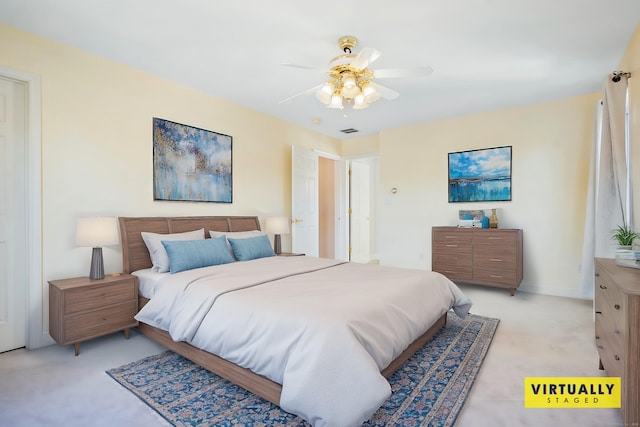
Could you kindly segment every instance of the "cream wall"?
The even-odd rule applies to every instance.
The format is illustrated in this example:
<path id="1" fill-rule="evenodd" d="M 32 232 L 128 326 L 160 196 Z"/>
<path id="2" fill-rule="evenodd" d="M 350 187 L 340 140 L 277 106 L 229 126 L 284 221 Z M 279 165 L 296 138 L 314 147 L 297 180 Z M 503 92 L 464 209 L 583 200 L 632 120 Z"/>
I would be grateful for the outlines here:
<path id="1" fill-rule="evenodd" d="M 42 302 L 48 301 L 47 280 L 87 274 L 91 249 L 74 247 L 75 219 L 82 215 L 222 215 L 231 214 L 280 215 L 290 213 L 290 146 L 294 144 L 352 158 L 379 154 L 380 180 L 376 232 L 379 257 L 384 264 L 430 269 L 430 226 L 455 224 L 457 209 L 499 207 L 500 227 L 523 227 L 525 239 L 525 278 L 521 289 L 558 295 L 581 296 L 578 288 L 589 152 L 592 139 L 594 106 L 599 94 L 383 131 L 378 135 L 339 142 L 223 100 L 122 65 L 0 24 L 0 65 L 41 77 L 42 121 Z M 233 135 L 233 204 L 153 202 L 151 123 L 153 116 Z M 512 144 L 513 148 L 513 201 L 483 205 L 447 203 L 447 152 Z M 635 33 L 619 68 L 640 76 L 640 30 Z M 640 83 L 632 86 L 632 135 L 640 135 Z M 120 248 L 105 248 L 105 270 L 112 273 L 121 269 Z M 635 199 L 635 224 L 640 224 L 640 196 Z M 633 163 L 640 164 L 640 149 L 635 141 Z M 291 248 L 288 236 L 283 236 L 283 250 Z M 640 188 L 640 172 L 634 175 L 635 188 Z M 390 188 L 398 187 L 398 194 L 391 195 Z"/>
<path id="2" fill-rule="evenodd" d="M 74 247 L 76 217 L 86 215 L 140 216 L 145 215 L 218 215 L 247 214 L 263 217 L 271 215 L 290 215 L 291 148 L 293 144 L 339 155 L 339 141 L 292 125 L 257 112 L 149 74 L 43 38 L 0 24 L 0 65 L 41 77 L 42 126 L 42 287 L 41 291 L 44 311 L 44 331 L 47 331 L 48 303 L 48 280 L 88 275 L 91 249 Z M 226 134 L 233 136 L 233 204 L 154 201 L 152 174 L 152 117 L 158 117 Z M 105 273 L 122 271 L 120 247 L 104 248 Z M 290 250 L 290 236 L 283 236 L 283 250 Z"/>
<path id="3" fill-rule="evenodd" d="M 524 279 L 520 289 L 548 294 L 580 297 L 579 280 L 590 149 L 593 137 L 594 114 L 598 93 L 564 100 L 387 130 L 380 133 L 380 190 L 378 220 L 378 247 L 382 264 L 431 269 L 431 226 L 457 224 L 458 209 L 498 208 L 499 226 L 524 229 Z M 512 201 L 491 203 L 447 203 L 448 152 L 512 145 Z M 390 192 L 392 187 L 398 188 L 396 195 Z"/>

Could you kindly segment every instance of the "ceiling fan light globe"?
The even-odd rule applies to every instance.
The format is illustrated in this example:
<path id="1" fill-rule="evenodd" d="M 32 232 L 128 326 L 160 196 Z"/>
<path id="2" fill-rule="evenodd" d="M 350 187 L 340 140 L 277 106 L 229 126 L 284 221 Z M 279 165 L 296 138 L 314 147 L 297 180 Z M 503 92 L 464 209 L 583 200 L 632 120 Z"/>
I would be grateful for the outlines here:
<path id="1" fill-rule="evenodd" d="M 355 85 L 348 87 L 346 86 L 345 85 L 341 91 L 342 96 L 347 99 L 353 99 L 357 96 L 361 94 L 359 87 Z"/>
<path id="2" fill-rule="evenodd" d="M 337 94 L 333 94 L 331 98 L 330 102 L 327 106 L 329 107 L 327 108 L 339 109 L 343 109 L 343 99 L 341 95 Z"/>
<path id="3" fill-rule="evenodd" d="M 356 86 L 356 79 L 354 75 L 350 73 L 348 73 L 344 75 L 343 80 L 343 86 L 346 88 L 351 88 Z"/>
<path id="4" fill-rule="evenodd" d="M 354 102 L 353 109 L 364 109 L 369 107 L 369 104 L 365 102 L 364 95 L 360 94 L 354 98 Z"/>
<path id="5" fill-rule="evenodd" d="M 331 94 L 328 94 L 324 91 L 320 89 L 321 90 L 316 91 L 316 98 L 321 102 L 324 104 L 329 104 L 331 101 Z"/>
<path id="6" fill-rule="evenodd" d="M 366 103 L 372 103 L 376 101 L 380 98 L 380 94 L 379 93 L 374 87 L 374 86 L 367 82 L 367 84 L 363 86 L 363 88 L 362 92 L 364 96 L 364 99 Z"/>
<path id="7" fill-rule="evenodd" d="M 376 92 L 375 93 L 365 96 L 365 102 L 367 103 L 371 103 L 375 102 L 380 99 L 380 94 Z"/>

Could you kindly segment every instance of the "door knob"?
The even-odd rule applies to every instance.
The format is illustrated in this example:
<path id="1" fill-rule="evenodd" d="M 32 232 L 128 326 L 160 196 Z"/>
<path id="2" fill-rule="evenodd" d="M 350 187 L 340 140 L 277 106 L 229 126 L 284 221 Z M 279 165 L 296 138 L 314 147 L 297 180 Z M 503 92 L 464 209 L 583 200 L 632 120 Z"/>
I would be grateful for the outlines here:
<path id="1" fill-rule="evenodd" d="M 301 219 L 292 219 L 292 223 L 299 223 L 304 221 Z"/>

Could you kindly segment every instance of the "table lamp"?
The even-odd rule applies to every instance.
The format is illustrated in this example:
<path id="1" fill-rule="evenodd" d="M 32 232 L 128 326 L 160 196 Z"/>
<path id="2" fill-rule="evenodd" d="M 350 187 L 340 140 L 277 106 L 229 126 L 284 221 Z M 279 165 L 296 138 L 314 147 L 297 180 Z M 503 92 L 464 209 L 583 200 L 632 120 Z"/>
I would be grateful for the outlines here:
<path id="1" fill-rule="evenodd" d="M 78 217 L 76 239 L 76 245 L 82 247 L 93 247 L 91 262 L 90 273 L 89 277 L 93 280 L 104 278 L 104 266 L 102 250 L 103 246 L 117 245 L 119 241 L 117 222 L 116 217 Z"/>
<path id="2" fill-rule="evenodd" d="M 280 254 L 282 252 L 281 247 L 281 234 L 289 234 L 289 221 L 287 217 L 269 217 L 266 219 L 265 230 L 266 232 L 274 235 L 274 250 L 276 254 Z"/>

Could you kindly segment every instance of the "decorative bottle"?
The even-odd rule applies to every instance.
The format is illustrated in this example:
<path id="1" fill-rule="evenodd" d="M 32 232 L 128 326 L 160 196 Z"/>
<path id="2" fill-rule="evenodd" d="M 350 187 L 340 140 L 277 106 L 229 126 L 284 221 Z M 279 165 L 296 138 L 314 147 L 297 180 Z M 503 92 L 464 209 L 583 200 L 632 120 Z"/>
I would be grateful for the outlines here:
<path id="1" fill-rule="evenodd" d="M 498 228 L 498 219 L 496 211 L 496 209 L 492 209 L 492 213 L 490 219 L 490 228 Z"/>

